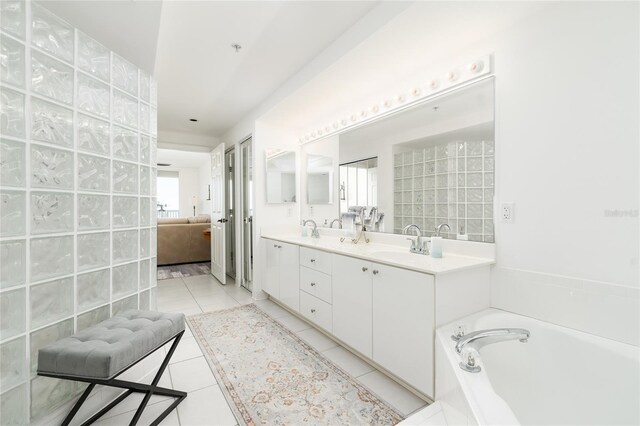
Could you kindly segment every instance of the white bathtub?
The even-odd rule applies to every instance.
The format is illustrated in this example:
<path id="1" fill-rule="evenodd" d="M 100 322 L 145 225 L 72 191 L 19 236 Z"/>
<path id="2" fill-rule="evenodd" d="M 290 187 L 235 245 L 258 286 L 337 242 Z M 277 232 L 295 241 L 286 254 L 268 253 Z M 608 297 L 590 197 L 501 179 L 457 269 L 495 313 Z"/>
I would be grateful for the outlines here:
<path id="1" fill-rule="evenodd" d="M 640 349 L 636 347 L 522 316 L 494 309 L 488 309 L 437 329 L 436 360 L 436 400 L 442 401 L 447 424 L 512 425 L 640 425 Z M 467 332 L 490 328 L 515 327 L 531 330 L 529 342 L 509 341 L 486 346 L 480 350 L 479 366 L 483 369 L 478 373 L 469 373 L 459 368 L 460 357 L 454 350 L 455 343 L 450 337 L 458 324 L 464 324 Z"/>

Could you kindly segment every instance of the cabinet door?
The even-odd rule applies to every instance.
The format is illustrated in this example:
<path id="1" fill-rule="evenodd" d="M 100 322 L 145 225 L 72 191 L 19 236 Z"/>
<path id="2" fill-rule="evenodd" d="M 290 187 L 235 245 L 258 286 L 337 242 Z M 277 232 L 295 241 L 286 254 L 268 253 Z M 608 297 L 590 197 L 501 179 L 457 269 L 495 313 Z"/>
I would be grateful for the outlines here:
<path id="1" fill-rule="evenodd" d="M 435 314 L 434 295 L 434 279 L 431 275 L 372 263 L 373 286 L 373 360 L 429 396 L 434 397 L 434 373 L 433 354 Z"/>
<path id="2" fill-rule="evenodd" d="M 333 272 L 332 279 L 333 317 L 333 334 L 350 346 L 369 358 L 372 356 L 372 286 L 371 263 L 366 261 L 339 255 L 332 255 L 332 268 Z"/>
<path id="3" fill-rule="evenodd" d="M 272 240 L 264 239 L 266 255 L 266 269 L 263 290 L 271 296 L 277 299 L 280 297 L 279 290 L 279 269 L 280 249 L 281 243 Z"/>
<path id="4" fill-rule="evenodd" d="M 299 256 L 299 246 L 285 243 L 278 243 L 279 251 L 279 300 L 292 309 L 299 312 L 299 302 L 300 292 L 299 277 L 300 273 Z"/>

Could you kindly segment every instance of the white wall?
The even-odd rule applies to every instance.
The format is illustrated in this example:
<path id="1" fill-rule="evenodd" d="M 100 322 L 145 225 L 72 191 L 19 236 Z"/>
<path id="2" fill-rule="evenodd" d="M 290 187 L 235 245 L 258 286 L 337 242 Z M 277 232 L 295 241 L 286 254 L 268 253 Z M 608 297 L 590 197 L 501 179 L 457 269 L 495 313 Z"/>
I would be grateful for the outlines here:
<path id="1" fill-rule="evenodd" d="M 287 119 L 294 139 L 300 134 L 297 130 L 315 126 L 337 111 L 356 110 L 381 100 L 383 90 L 404 90 L 421 76 L 455 66 L 493 52 L 496 81 L 496 203 L 513 201 L 516 205 L 515 224 L 496 224 L 497 264 L 493 272 L 493 305 L 638 345 L 640 286 L 638 267 L 638 65 L 638 4 L 634 3 L 416 3 L 278 105 L 260 120 L 265 124 Z M 607 217 L 605 210 L 632 211 L 632 217 Z M 270 139 L 257 139 L 255 144 L 270 143 Z"/>

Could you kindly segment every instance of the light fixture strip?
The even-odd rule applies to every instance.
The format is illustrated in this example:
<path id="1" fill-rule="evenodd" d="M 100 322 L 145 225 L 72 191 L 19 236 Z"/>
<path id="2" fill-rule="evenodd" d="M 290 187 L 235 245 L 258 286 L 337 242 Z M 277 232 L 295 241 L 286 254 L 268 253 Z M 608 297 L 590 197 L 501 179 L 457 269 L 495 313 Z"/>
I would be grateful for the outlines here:
<path id="1" fill-rule="evenodd" d="M 357 113 L 351 112 L 338 117 L 329 124 L 317 126 L 298 136 L 301 145 L 322 139 L 362 125 L 375 119 L 386 116 L 427 101 L 452 90 L 482 79 L 490 75 L 492 71 L 491 67 L 492 59 L 491 55 L 486 55 L 468 64 L 457 67 L 443 75 L 434 77 L 420 83 L 415 84 L 413 88 L 392 98 L 385 99 L 378 104 L 360 108 Z"/>

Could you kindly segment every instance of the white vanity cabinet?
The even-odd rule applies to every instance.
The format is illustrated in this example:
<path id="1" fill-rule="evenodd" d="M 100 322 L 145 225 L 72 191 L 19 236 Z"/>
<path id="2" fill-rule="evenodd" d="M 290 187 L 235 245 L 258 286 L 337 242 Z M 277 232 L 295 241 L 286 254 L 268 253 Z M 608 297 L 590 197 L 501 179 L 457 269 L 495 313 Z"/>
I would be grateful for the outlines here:
<path id="1" fill-rule="evenodd" d="M 298 312 L 300 307 L 299 260 L 299 247 L 295 245 L 267 239 L 263 239 L 266 246 L 266 271 L 263 290 L 276 299 L 290 308 Z"/>
<path id="2" fill-rule="evenodd" d="M 373 263 L 372 268 L 372 298 L 373 338 L 372 359 L 389 371 L 427 395 L 434 395 L 434 354 L 435 307 L 434 276 L 426 274 Z"/>
<path id="3" fill-rule="evenodd" d="M 434 343 L 436 327 L 490 307 L 490 261 L 449 256 L 448 263 L 463 262 L 474 266 L 434 272 L 414 270 L 417 259 L 421 264 L 438 263 L 425 256 L 421 259 L 407 253 L 409 267 L 399 266 L 396 260 L 392 266 L 362 255 L 358 256 L 262 238 L 266 245 L 266 273 L 263 288 L 271 297 L 293 310 L 361 355 L 427 396 L 434 398 Z"/>
<path id="4" fill-rule="evenodd" d="M 332 258 L 333 324 L 333 334 L 341 340 L 367 357 L 372 358 L 372 263 L 360 259 L 334 254 Z"/>

